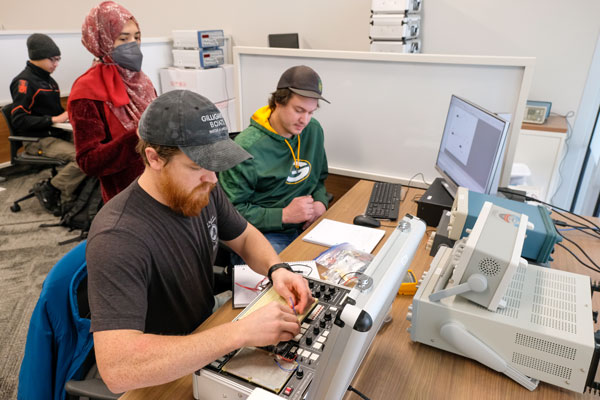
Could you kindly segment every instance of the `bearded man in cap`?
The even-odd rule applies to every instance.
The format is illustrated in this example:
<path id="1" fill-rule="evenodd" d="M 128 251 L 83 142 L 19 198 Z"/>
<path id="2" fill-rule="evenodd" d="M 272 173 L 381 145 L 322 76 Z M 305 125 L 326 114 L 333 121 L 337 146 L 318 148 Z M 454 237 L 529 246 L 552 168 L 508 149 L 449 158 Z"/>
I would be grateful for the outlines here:
<path id="1" fill-rule="evenodd" d="M 217 183 L 216 173 L 252 157 L 229 138 L 225 122 L 217 108 L 205 97 L 189 91 L 179 90 L 165 93 L 152 102 L 142 115 L 138 129 L 140 140 L 137 148 L 146 166 L 141 176 L 107 203 L 96 216 L 89 233 L 86 253 L 91 321 L 97 365 L 104 381 L 114 393 L 164 383 L 192 373 L 223 355 L 244 346 L 266 346 L 291 339 L 301 331 L 292 306 L 301 314 L 313 301 L 306 280 L 281 261 L 264 236 L 238 213 Z M 277 292 L 285 299 L 289 299 L 289 307 L 273 302 L 242 319 L 199 332 L 193 332 L 211 313 L 215 304 L 213 294 L 213 266 L 220 240 L 243 256 L 255 271 L 268 276 Z"/>
<path id="2" fill-rule="evenodd" d="M 220 174 L 219 178 L 224 190 L 239 212 L 251 223 L 264 233 L 275 249 L 279 253 L 305 229 L 324 213 L 328 205 L 328 200 L 324 182 L 328 173 L 327 159 L 324 147 L 323 128 L 312 115 L 318 108 L 319 99 L 329 103 L 322 95 L 322 83 L 318 74 L 308 66 L 295 66 L 284 71 L 275 90 L 271 95 L 268 105 L 257 110 L 251 118 L 250 126 L 235 138 L 236 142 L 254 157 Z M 234 263 L 240 262 L 234 257 Z"/>
<path id="3" fill-rule="evenodd" d="M 57 67 L 61 57 L 60 49 L 51 38 L 45 34 L 35 33 L 27 38 L 27 44 L 29 59 L 24 70 L 11 81 L 10 88 L 13 102 L 11 108 L 11 122 L 17 135 L 41 138 L 36 142 L 25 142 L 25 152 L 35 155 L 42 155 L 67 161 L 67 165 L 60 170 L 56 176 L 36 186 L 35 193 L 43 207 L 52 212 L 58 211 L 60 200 L 64 203 L 74 199 L 74 192 L 86 175 L 81 171 L 75 161 L 75 149 L 69 132 L 56 128 L 53 124 L 67 122 L 68 116 L 60 102 L 60 90 L 55 80 L 50 76 Z"/>

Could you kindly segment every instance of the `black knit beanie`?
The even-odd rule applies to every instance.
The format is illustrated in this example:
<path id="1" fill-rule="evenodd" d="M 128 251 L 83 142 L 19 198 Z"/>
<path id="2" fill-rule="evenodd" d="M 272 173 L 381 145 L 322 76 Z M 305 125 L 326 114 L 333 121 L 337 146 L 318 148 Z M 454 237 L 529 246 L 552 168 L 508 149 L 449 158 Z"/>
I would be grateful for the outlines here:
<path id="1" fill-rule="evenodd" d="M 39 60 L 61 55 L 60 51 L 58 47 L 54 41 L 47 35 L 38 33 L 35 33 L 28 37 L 27 42 L 28 54 L 30 60 Z"/>

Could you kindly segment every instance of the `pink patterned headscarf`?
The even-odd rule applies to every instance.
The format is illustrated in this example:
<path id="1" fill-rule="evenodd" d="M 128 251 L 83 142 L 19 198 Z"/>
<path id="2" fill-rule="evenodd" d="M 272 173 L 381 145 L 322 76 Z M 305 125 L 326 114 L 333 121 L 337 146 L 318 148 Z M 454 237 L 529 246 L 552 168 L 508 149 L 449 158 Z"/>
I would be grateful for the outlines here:
<path id="1" fill-rule="evenodd" d="M 86 17 L 82 26 L 82 43 L 98 60 L 94 60 L 94 64 L 114 65 L 125 84 L 130 103 L 120 108 L 110 104 L 111 110 L 128 130 L 135 129 L 144 110 L 157 95 L 149 77 L 142 72 L 132 71 L 115 64 L 112 59 L 111 55 L 115 41 L 119 36 L 124 26 L 129 20 L 133 20 L 139 28 L 139 24 L 135 18 L 127 9 L 112 1 L 105 1 L 92 9 Z"/>

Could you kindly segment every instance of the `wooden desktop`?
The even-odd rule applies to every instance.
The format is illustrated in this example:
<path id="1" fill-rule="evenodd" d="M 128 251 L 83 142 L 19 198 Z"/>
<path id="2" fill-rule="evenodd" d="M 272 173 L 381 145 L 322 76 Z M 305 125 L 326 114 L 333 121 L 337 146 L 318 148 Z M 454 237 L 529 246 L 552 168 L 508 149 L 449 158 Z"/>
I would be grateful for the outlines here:
<path id="1" fill-rule="evenodd" d="M 412 297 L 398 295 L 393 304 L 392 312 L 393 320 L 380 330 L 356 375 L 351 385 L 371 399 L 540 399 L 549 400 L 591 398 L 591 394 L 576 393 L 541 382 L 536 390 L 531 392 L 506 377 L 474 361 L 418 343 L 412 342 L 406 329 L 411 325 L 405 318 Z M 364 212 L 373 183 L 369 181 L 360 181 L 327 211 L 323 217 L 350 223 L 355 216 Z M 191 375 L 167 384 L 131 391 L 122 396 L 123 400 L 142 399 L 193 399 Z M 327 248 L 302 241 L 303 234 L 281 253 L 281 258 L 288 261 L 313 259 Z M 574 258 L 561 248 L 557 247 L 553 257 L 552 268 L 590 275 Z M 428 228 L 410 267 L 418 278 L 427 270 L 432 259 L 425 247 L 427 238 L 434 229 Z M 232 320 L 240 310 L 234 310 L 227 303 L 198 328 L 204 329 Z M 578 231 L 569 231 L 565 235 L 585 248 L 592 257 L 600 255 L 600 250 L 595 239 Z M 400 207 L 400 218 L 407 213 L 416 214 L 416 200 L 424 191 L 412 188 L 405 192 Z M 374 251 L 378 252 L 393 229 L 394 223 L 386 222 L 386 234 Z M 358 399 L 357 395 L 348 392 L 343 399 Z M 594 309 L 599 310 L 600 300 L 594 300 Z"/>

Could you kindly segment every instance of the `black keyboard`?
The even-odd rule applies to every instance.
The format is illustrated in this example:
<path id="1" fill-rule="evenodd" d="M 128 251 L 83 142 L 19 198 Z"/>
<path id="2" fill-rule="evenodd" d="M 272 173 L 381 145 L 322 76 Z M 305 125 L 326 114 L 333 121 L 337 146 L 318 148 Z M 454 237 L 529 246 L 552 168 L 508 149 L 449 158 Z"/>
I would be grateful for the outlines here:
<path id="1" fill-rule="evenodd" d="M 401 197 L 401 184 L 385 182 L 375 182 L 374 186 L 372 190 L 369 202 L 367 206 L 366 215 L 375 218 L 384 219 L 397 220 L 399 212 L 399 204 Z"/>

